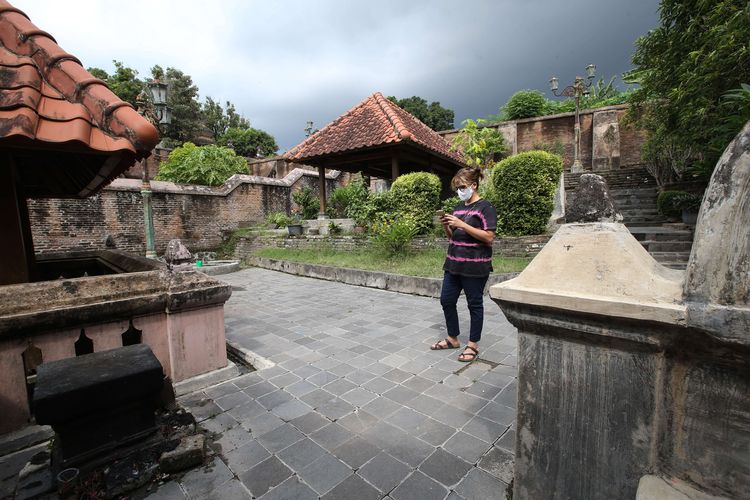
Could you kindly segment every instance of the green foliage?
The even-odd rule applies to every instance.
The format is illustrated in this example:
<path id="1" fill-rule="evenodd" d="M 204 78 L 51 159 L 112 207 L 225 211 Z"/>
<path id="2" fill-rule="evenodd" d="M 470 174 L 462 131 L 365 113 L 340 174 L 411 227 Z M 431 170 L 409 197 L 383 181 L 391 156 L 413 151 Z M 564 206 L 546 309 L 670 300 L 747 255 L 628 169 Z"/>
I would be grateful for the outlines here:
<path id="1" fill-rule="evenodd" d="M 463 151 L 465 160 L 468 164 L 478 166 L 486 169 L 492 167 L 499 156 L 507 150 L 504 138 L 500 132 L 495 128 L 487 125 L 485 121 L 480 119 L 476 121 L 469 119 L 463 122 L 464 126 L 454 138 L 450 149 Z"/>
<path id="2" fill-rule="evenodd" d="M 428 105 L 426 100 L 417 96 L 402 99 L 398 99 L 392 95 L 387 98 L 406 111 L 413 115 L 433 130 L 438 131 L 454 128 L 454 111 L 441 106 L 439 102 L 433 102 Z"/>
<path id="3" fill-rule="evenodd" d="M 537 143 L 533 144 L 532 149 L 537 150 L 545 151 L 549 153 L 554 154 L 561 157 L 564 156 L 564 146 L 561 140 L 559 138 L 554 140 L 554 144 L 541 143 Z"/>
<path id="4" fill-rule="evenodd" d="M 545 96 L 540 92 L 536 90 L 520 90 L 513 94 L 506 103 L 503 108 L 504 113 L 508 120 L 512 120 L 539 116 L 543 115 L 545 111 L 546 101 Z"/>
<path id="5" fill-rule="evenodd" d="M 222 184 L 230 177 L 235 174 L 248 174 L 246 159 L 236 156 L 235 152 L 230 149 L 213 145 L 198 147 L 194 143 L 187 142 L 183 146 L 175 148 L 169 155 L 168 159 L 160 164 L 157 180 L 163 180 L 188 184 L 209 185 L 213 186 Z"/>
<path id="6" fill-rule="evenodd" d="M 181 144 L 188 141 L 193 141 L 199 137 L 203 126 L 203 116 L 201 112 L 201 106 L 198 100 L 198 87 L 194 85 L 191 77 L 177 69 L 170 67 L 164 71 L 159 65 L 152 67 L 152 77 L 168 84 L 167 104 L 171 111 L 172 119 L 170 125 L 163 127 L 162 136 L 167 139 L 171 139 L 172 143 Z"/>
<path id="7" fill-rule="evenodd" d="M 202 107 L 202 111 L 203 119 L 207 127 L 212 133 L 215 140 L 219 141 L 227 132 L 231 128 L 243 130 L 250 128 L 250 122 L 245 118 L 237 113 L 235 106 L 228 100 L 223 108 L 219 102 L 215 101 L 210 97 L 206 97 L 206 100 Z"/>
<path id="8" fill-rule="evenodd" d="M 239 155 L 252 158 L 259 157 L 274 156 L 279 149 L 274 137 L 262 130 L 253 128 L 241 128 L 233 127 L 228 129 L 220 138 L 218 143 L 231 148 Z"/>
<path id="9" fill-rule="evenodd" d="M 394 181 L 389 192 L 392 199 L 394 212 L 402 218 L 409 216 L 414 222 L 416 230 L 420 233 L 428 232 L 432 225 L 433 214 L 440 204 L 441 181 L 437 175 L 425 172 L 415 172 L 398 176 Z"/>
<path id="10" fill-rule="evenodd" d="M 328 225 L 328 230 L 329 234 L 334 236 L 342 233 L 342 226 L 332 221 L 330 221 Z"/>
<path id="11" fill-rule="evenodd" d="M 498 215 L 498 233 L 510 235 L 526 235 L 543 233 L 553 209 L 553 199 L 562 169 L 562 160 L 559 156 L 543 151 L 529 151 L 505 159 L 497 164 L 493 172 L 492 178 L 496 199 L 492 200 Z"/>
<path id="12" fill-rule="evenodd" d="M 373 245 L 379 250 L 385 254 L 391 256 L 404 255 L 410 253 L 412 240 L 419 232 L 417 220 L 410 214 L 403 214 L 399 216 L 393 215 L 382 217 L 379 221 L 374 223 L 371 228 Z"/>
<path id="13" fill-rule="evenodd" d="M 292 218 L 283 212 L 275 212 L 268 215 L 266 219 L 267 224 L 271 225 L 275 225 L 278 227 L 282 227 L 288 225 L 292 223 Z"/>
<path id="14" fill-rule="evenodd" d="M 353 179 L 345 186 L 337 188 L 332 192 L 327 204 L 331 208 L 333 215 L 340 218 L 347 217 L 354 219 L 355 223 L 359 225 L 365 217 L 362 213 L 364 208 L 367 203 L 369 192 L 361 175 Z"/>
<path id="15" fill-rule="evenodd" d="M 645 153 L 657 151 L 663 140 L 680 145 L 680 149 L 693 150 L 695 159 L 704 173 L 710 173 L 723 150 L 737 132 L 725 127 L 727 117 L 732 113 L 731 107 L 722 106 L 722 96 L 750 80 L 750 7 L 746 0 L 662 0 L 660 6 L 660 26 L 638 39 L 632 61 L 635 67 L 628 77 L 641 85 L 631 96 L 630 117 L 649 133 Z"/>
<path id="16" fill-rule="evenodd" d="M 88 71 L 94 76 L 104 81 L 116 96 L 137 108 L 137 98 L 139 94 L 146 89 L 144 82 L 137 77 L 138 72 L 119 61 L 113 60 L 115 72 L 111 75 L 101 68 L 88 68 Z"/>
<path id="17" fill-rule="evenodd" d="M 657 209 L 659 213 L 669 218 L 680 218 L 682 209 L 679 203 L 680 197 L 688 193 L 683 191 L 671 190 L 660 192 L 657 198 Z"/>
<path id="18" fill-rule="evenodd" d="M 459 196 L 453 196 L 442 201 L 442 205 L 441 207 L 444 212 L 449 214 L 453 212 L 460 202 Z"/>
<path id="19" fill-rule="evenodd" d="M 292 194 L 292 198 L 299 208 L 303 219 L 316 219 L 320 210 L 320 201 L 317 195 L 313 192 L 312 188 L 306 186 L 297 191 Z"/>

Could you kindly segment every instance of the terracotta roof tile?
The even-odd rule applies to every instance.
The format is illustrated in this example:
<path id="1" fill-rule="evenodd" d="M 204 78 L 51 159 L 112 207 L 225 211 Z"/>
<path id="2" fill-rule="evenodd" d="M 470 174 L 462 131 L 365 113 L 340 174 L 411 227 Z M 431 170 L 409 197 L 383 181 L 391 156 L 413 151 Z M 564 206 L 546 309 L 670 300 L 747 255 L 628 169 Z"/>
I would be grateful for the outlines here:
<path id="1" fill-rule="evenodd" d="M 326 155 L 357 150 L 385 144 L 410 142 L 420 146 L 459 165 L 465 164 L 460 154 L 450 150 L 450 145 L 443 138 L 412 115 L 384 97 L 381 93 L 376 92 L 326 126 L 286 153 L 284 157 L 289 160 L 299 162 Z"/>
<path id="2" fill-rule="evenodd" d="M 0 145 L 22 141 L 27 149 L 36 145 L 48 149 L 57 145 L 68 151 L 120 154 L 125 154 L 123 164 L 106 175 L 111 178 L 130 166 L 135 160 L 148 156 L 158 141 L 158 133 L 155 127 L 109 90 L 104 82 L 95 78 L 85 70 L 78 59 L 64 51 L 49 34 L 37 28 L 23 13 L 4 0 L 0 0 Z"/>

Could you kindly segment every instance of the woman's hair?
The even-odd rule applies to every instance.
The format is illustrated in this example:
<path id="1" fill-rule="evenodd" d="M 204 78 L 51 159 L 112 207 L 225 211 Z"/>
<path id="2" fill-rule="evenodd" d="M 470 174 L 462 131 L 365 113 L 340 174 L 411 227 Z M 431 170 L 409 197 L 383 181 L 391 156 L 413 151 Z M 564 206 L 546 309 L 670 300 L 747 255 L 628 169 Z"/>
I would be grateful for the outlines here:
<path id="1" fill-rule="evenodd" d="M 451 187 L 454 191 L 458 186 L 463 185 L 468 186 L 472 184 L 476 184 L 478 188 L 480 180 L 484 177 L 481 169 L 478 167 L 464 167 L 455 174 L 451 181 Z"/>

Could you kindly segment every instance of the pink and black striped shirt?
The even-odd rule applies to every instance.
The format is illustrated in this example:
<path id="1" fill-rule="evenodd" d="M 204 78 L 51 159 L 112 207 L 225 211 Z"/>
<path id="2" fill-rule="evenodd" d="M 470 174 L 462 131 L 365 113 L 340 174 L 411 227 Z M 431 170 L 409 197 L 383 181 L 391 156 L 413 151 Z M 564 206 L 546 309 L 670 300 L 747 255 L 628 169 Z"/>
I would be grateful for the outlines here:
<path id="1" fill-rule="evenodd" d="M 443 269 L 450 273 L 470 277 L 481 277 L 488 276 L 492 271 L 492 246 L 481 242 L 469 235 L 466 231 L 459 229 L 454 229 L 449 245 L 447 254 Z M 488 231 L 496 231 L 496 212 L 492 204 L 483 199 L 481 199 L 469 205 L 462 202 L 454 210 L 453 215 L 459 218 L 471 226 Z"/>

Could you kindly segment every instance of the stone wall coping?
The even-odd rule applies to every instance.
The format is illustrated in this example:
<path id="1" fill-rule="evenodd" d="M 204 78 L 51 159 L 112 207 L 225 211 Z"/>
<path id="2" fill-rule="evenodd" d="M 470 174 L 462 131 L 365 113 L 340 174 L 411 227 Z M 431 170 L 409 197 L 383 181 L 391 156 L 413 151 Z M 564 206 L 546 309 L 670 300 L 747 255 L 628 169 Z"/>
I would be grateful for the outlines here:
<path id="1" fill-rule="evenodd" d="M 149 271 L 38 282 L 0 287 L 0 338 L 7 338 L 91 323 L 108 322 L 154 313 L 173 313 L 178 311 L 224 303 L 231 295 L 231 286 L 197 271 L 181 272 L 171 272 L 167 270 Z"/>
<path id="2" fill-rule="evenodd" d="M 489 127 L 497 128 L 502 126 L 516 124 L 527 123 L 550 120 L 575 116 L 575 112 L 566 112 L 551 115 L 547 115 L 493 123 L 480 126 L 480 128 Z M 628 109 L 630 105 L 624 104 L 620 104 L 605 107 L 588 109 L 581 109 L 579 113 L 580 115 L 589 114 L 593 114 L 602 112 L 624 110 Z M 447 130 L 439 131 L 438 134 L 445 135 L 461 132 L 462 128 L 456 128 Z"/>
<path id="3" fill-rule="evenodd" d="M 227 196 L 238 187 L 243 184 L 252 184 L 285 187 L 290 187 L 303 176 L 318 178 L 319 173 L 301 168 L 295 168 L 283 178 L 279 179 L 254 175 L 238 174 L 232 175 L 222 186 L 209 186 L 186 184 L 179 184 L 171 182 L 150 180 L 151 191 L 156 192 L 179 194 L 215 196 Z M 138 192 L 142 190 L 143 185 L 141 179 L 117 178 L 103 190 Z M 340 171 L 334 170 L 326 173 L 326 179 L 335 180 L 340 176 Z"/>
<path id="4" fill-rule="evenodd" d="M 657 263 L 621 223 L 564 224 L 522 273 L 516 278 L 492 287 L 489 295 L 496 301 L 518 303 L 607 316 L 629 318 L 685 326 L 687 313 L 682 298 L 682 285 L 684 281 L 684 271 L 669 269 Z"/>

